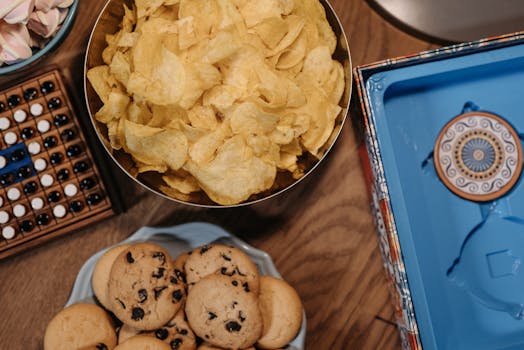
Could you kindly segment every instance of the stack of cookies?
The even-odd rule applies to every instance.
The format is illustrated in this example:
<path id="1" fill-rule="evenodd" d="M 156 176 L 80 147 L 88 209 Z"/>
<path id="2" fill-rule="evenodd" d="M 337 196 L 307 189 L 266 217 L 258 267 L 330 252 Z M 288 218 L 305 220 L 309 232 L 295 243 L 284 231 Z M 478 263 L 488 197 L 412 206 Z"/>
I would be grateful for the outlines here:
<path id="1" fill-rule="evenodd" d="M 79 304 L 68 307 L 55 316 L 48 326 L 44 339 L 44 350 L 81 350 L 94 349 L 138 350 L 241 349 L 281 349 L 296 337 L 302 322 L 302 304 L 296 291 L 284 281 L 270 276 L 260 276 L 257 266 L 238 248 L 220 245 L 207 245 L 181 255 L 173 261 L 163 248 L 148 242 L 119 246 L 107 251 L 98 261 L 93 274 L 92 284 L 96 296 L 100 304 L 120 321 L 121 325 L 116 330 L 108 313 L 97 305 Z"/>

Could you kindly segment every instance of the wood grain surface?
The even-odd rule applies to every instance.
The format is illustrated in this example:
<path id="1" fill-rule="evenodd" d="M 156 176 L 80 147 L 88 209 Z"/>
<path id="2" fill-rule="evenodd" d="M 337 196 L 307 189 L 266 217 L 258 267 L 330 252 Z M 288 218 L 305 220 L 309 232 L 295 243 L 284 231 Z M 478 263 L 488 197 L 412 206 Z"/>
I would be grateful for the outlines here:
<path id="1" fill-rule="evenodd" d="M 41 349 L 44 330 L 48 322 L 63 306 L 68 298 L 78 271 L 87 258 L 107 246 L 119 242 L 144 225 L 174 225 L 194 221 L 205 221 L 218 224 L 271 255 L 283 277 L 297 289 L 304 303 L 308 319 L 307 350 L 342 349 L 400 349 L 400 343 L 393 319 L 393 312 L 369 207 L 369 201 L 360 165 L 354 133 L 348 121 L 333 151 L 312 177 L 289 193 L 257 206 L 231 210 L 201 210 L 175 204 L 145 191 L 114 166 L 110 169 L 120 187 L 127 209 L 125 213 L 0 262 L 0 349 Z M 403 33 L 374 12 L 364 0 L 331 0 L 349 36 L 353 65 L 357 65 L 429 49 L 434 46 Z M 57 51 L 29 71 L 15 76 L 0 77 L 0 88 L 51 66 L 59 66 L 69 83 L 82 115 L 86 115 L 83 99 L 83 58 L 90 31 L 106 0 L 81 0 L 79 14 L 72 32 Z"/>

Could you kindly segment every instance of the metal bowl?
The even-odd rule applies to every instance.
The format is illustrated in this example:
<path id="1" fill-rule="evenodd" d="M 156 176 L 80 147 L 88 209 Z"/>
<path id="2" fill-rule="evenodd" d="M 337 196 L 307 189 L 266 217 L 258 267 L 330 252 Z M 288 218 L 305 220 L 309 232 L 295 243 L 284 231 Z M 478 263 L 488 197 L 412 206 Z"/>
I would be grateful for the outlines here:
<path id="1" fill-rule="evenodd" d="M 69 11 L 61 27 L 53 38 L 41 49 L 37 51 L 29 58 L 14 64 L 0 66 L 0 76 L 16 72 L 22 70 L 31 66 L 42 58 L 49 54 L 63 42 L 69 33 L 74 23 L 78 10 L 80 0 L 75 0 L 73 4 L 70 6 Z"/>
<path id="2" fill-rule="evenodd" d="M 293 179 L 288 172 L 278 172 L 275 183 L 271 189 L 265 192 L 254 195 L 244 202 L 236 205 L 226 206 L 220 205 L 210 200 L 204 192 L 195 193 L 183 198 L 176 198 L 166 195 L 159 189 L 163 182 L 159 173 L 144 173 L 134 177 L 133 172 L 134 163 L 130 155 L 121 150 L 116 151 L 111 148 L 108 137 L 107 127 L 94 118 L 95 113 L 102 107 L 102 102 L 87 79 L 87 71 L 92 68 L 104 64 L 102 57 L 102 52 L 107 45 L 105 39 L 106 34 L 114 34 L 119 30 L 119 26 L 124 15 L 123 4 L 131 6 L 134 0 L 109 0 L 100 15 L 91 34 L 86 55 L 84 70 L 85 97 L 92 123 L 100 140 L 111 157 L 126 174 L 138 183 L 158 195 L 179 203 L 208 208 L 229 208 L 249 205 L 261 202 L 287 191 L 309 176 L 327 155 L 335 143 L 340 134 L 348 113 L 352 87 L 351 62 L 347 37 L 344 32 L 342 25 L 331 4 L 326 0 L 319 0 L 326 11 L 327 18 L 333 29 L 338 39 L 338 45 L 333 57 L 344 66 L 346 78 L 345 92 L 340 103 L 343 109 L 337 118 L 334 130 L 328 142 L 323 148 L 323 155 L 320 160 L 312 156 L 305 156 L 299 162 L 305 169 L 305 175 L 299 179 Z"/>

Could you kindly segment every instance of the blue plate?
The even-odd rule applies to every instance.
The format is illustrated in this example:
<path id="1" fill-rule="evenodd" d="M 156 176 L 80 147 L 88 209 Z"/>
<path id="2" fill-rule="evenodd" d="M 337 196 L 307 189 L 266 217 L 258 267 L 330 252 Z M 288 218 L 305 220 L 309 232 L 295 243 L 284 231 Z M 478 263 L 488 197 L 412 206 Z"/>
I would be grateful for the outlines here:
<path id="1" fill-rule="evenodd" d="M 462 113 L 477 110 L 493 113 L 505 119 L 522 138 L 524 131 L 524 45 L 520 44 L 454 57 L 397 68 L 373 74 L 367 79 L 366 87 L 380 151 L 418 325 L 424 349 L 507 349 L 524 349 L 524 267 L 521 263 L 524 257 L 524 187 L 521 180 L 503 197 L 487 203 L 474 202 L 457 196 L 442 183 L 435 170 L 432 154 L 438 136 L 448 122 Z"/>
<path id="2" fill-rule="evenodd" d="M 270 275 L 279 278 L 281 278 L 270 256 L 266 253 L 251 246 L 219 227 L 211 224 L 197 222 L 183 225 L 162 228 L 144 227 L 140 229 L 120 244 L 135 242 L 145 241 L 157 244 L 163 247 L 174 257 L 191 250 L 197 247 L 211 243 L 217 243 L 235 246 L 245 252 L 256 264 L 263 275 Z M 87 260 L 79 272 L 69 299 L 65 306 L 67 306 L 77 303 L 95 303 L 93 296 L 94 294 L 91 284 L 91 279 L 95 265 L 98 260 L 111 246 L 97 253 Z M 304 311 L 302 327 L 299 333 L 286 349 L 293 350 L 305 350 L 306 324 L 306 316 Z"/>
<path id="3" fill-rule="evenodd" d="M 43 57 L 51 52 L 60 44 L 64 41 L 73 26 L 78 10 L 79 0 L 75 0 L 71 6 L 65 20 L 62 24 L 62 26 L 55 36 L 49 41 L 45 47 L 40 50 L 36 51 L 33 56 L 27 59 L 12 65 L 8 65 L 0 66 L 0 75 L 3 75 L 16 72 L 16 71 L 27 67 L 31 65 Z"/>

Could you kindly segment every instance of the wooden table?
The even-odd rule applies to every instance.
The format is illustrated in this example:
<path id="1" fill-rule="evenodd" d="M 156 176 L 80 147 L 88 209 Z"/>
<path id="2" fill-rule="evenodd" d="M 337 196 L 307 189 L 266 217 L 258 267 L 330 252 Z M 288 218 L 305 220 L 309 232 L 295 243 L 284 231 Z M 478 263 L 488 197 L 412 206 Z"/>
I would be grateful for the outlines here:
<path id="1" fill-rule="evenodd" d="M 172 225 L 195 221 L 206 221 L 218 224 L 255 246 L 268 252 L 287 281 L 296 287 L 304 303 L 308 320 L 307 349 L 381 349 L 399 349 L 400 345 L 380 254 L 369 208 L 369 201 L 360 165 L 354 133 L 350 123 L 346 124 L 335 148 L 313 178 L 296 189 L 300 200 L 278 197 L 269 206 L 280 205 L 280 214 L 267 214 L 268 206 L 230 210 L 199 210 L 175 204 L 147 192 L 129 179 L 117 168 L 111 169 L 122 187 L 128 209 L 125 213 L 19 255 L 0 262 L 0 349 L 40 349 L 46 324 L 65 304 L 79 269 L 88 257 L 105 247 L 120 242 L 143 225 Z M 349 36 L 354 66 L 361 64 L 429 49 L 432 45 L 409 36 L 388 23 L 370 8 L 364 0 L 331 0 Z M 82 0 L 77 20 L 72 32 L 58 51 L 40 64 L 47 65 L 57 64 L 77 89 L 77 100 L 82 102 L 83 58 L 91 27 L 106 0 Z M 7 84 L 6 78 L 1 77 L 0 86 Z"/>

